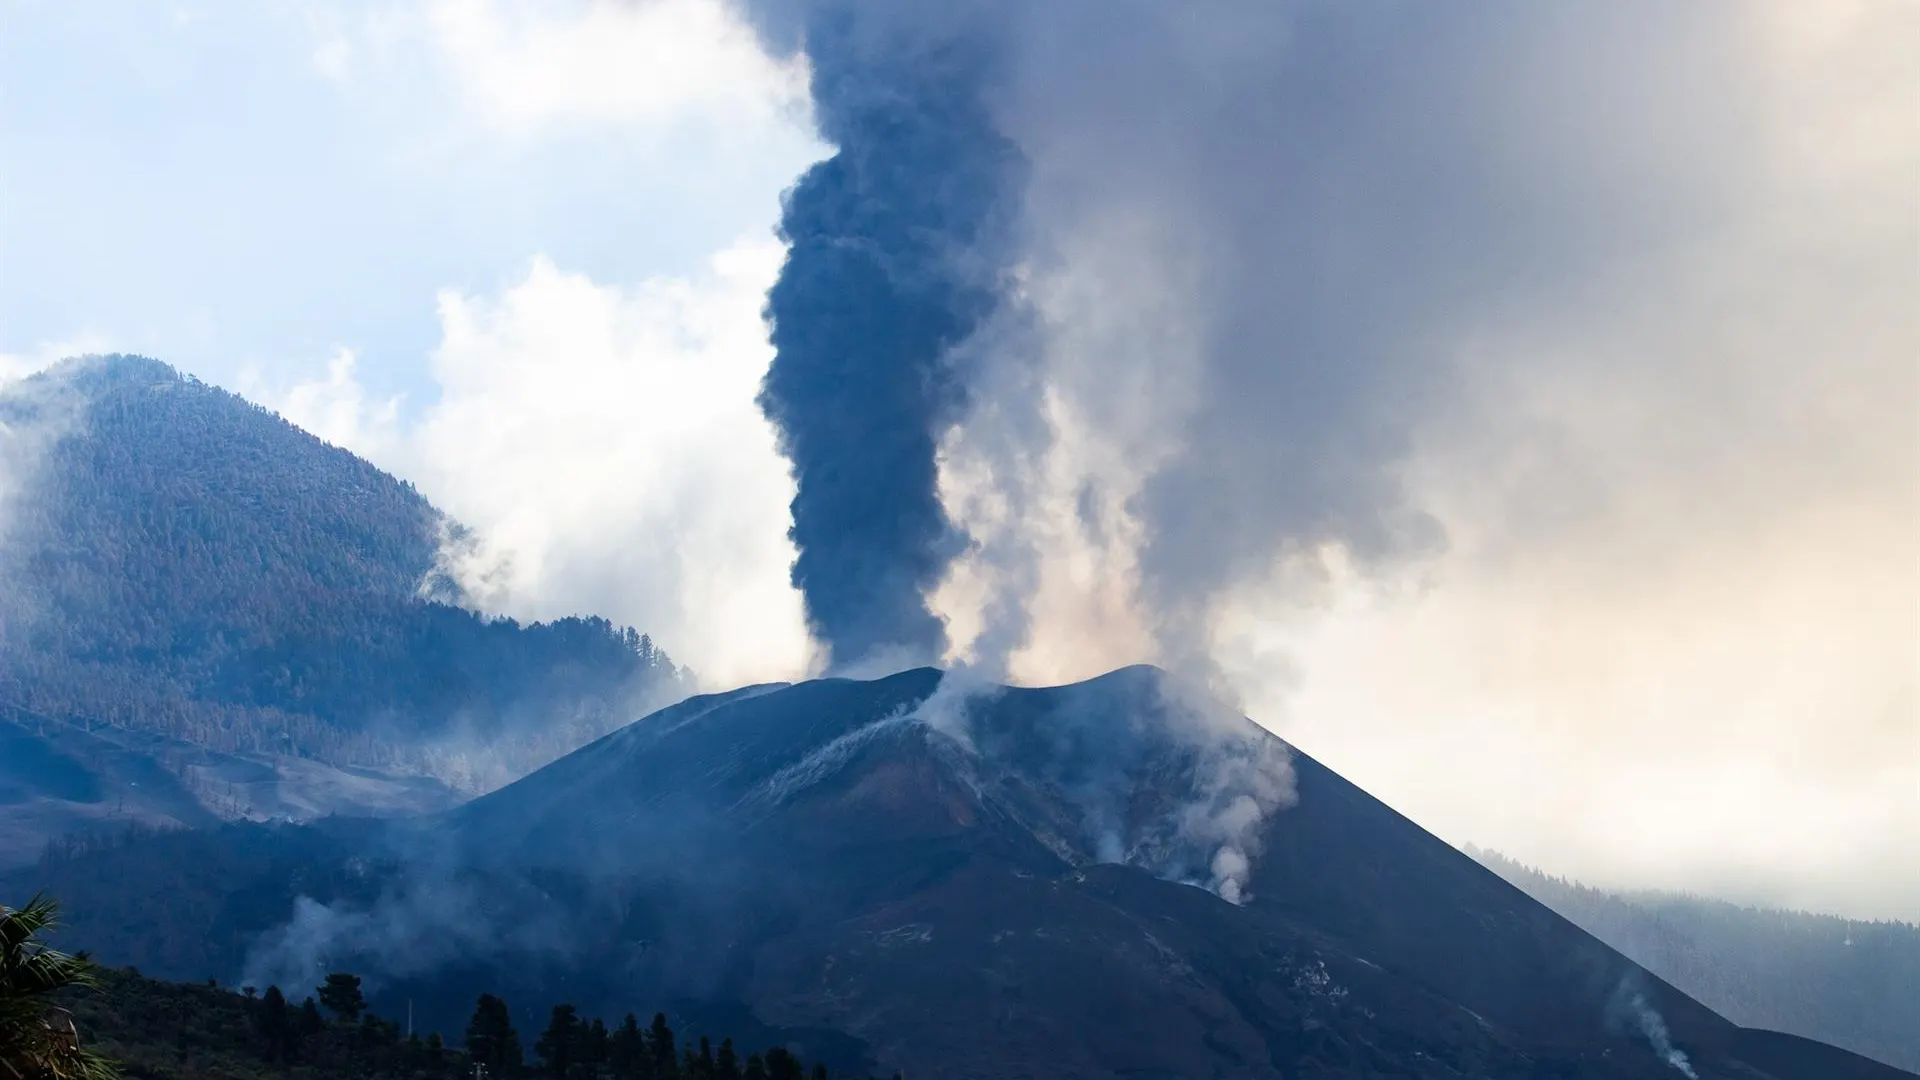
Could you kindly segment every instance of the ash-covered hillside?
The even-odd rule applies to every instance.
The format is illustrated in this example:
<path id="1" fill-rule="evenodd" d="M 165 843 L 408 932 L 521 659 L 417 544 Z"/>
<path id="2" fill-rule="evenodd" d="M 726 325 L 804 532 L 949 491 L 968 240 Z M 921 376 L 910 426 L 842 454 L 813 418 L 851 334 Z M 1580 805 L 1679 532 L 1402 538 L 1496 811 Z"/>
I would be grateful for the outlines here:
<path id="1" fill-rule="evenodd" d="M 466 790 L 510 778 L 679 695 L 680 673 L 648 637 L 593 617 L 526 626 L 462 609 L 454 584 L 435 573 L 436 551 L 453 524 L 408 485 L 236 396 L 142 357 L 104 356 L 69 361 L 0 392 L 0 450 L 0 724 L 13 747 L 36 741 L 55 774 L 87 778 L 35 791 L 17 776 L 0 797 L 0 846 L 18 848 L 59 825 L 116 819 L 195 822 L 193 813 L 169 810 L 126 774 L 125 754 L 153 758 L 202 808 L 223 816 L 446 805 L 452 794 L 416 798 L 408 776 L 427 775 Z M 291 758 L 327 767 L 282 791 L 260 774 Z"/>
<path id="2" fill-rule="evenodd" d="M 1246 719 L 1196 697 L 1152 669 L 1130 668 L 1075 686 L 1038 689 L 951 685 L 927 668 L 868 682 L 836 678 L 690 699 L 620 730 L 496 792 L 424 820 L 303 827 L 230 826 L 50 860 L 30 877 L 66 900 L 71 940 L 154 975 L 300 986 L 333 969 L 362 973 L 383 1012 L 411 1001 L 423 1025 L 450 1027 L 471 1007 L 465 988 L 487 984 L 512 1000 L 565 1001 L 598 1016 L 664 1003 L 693 1026 L 785 1043 L 842 1071 L 962 1077 L 1229 1077 L 1892 1078 L 1905 1074 L 1817 1042 L 1742 1028 L 1706 1008 Z"/>

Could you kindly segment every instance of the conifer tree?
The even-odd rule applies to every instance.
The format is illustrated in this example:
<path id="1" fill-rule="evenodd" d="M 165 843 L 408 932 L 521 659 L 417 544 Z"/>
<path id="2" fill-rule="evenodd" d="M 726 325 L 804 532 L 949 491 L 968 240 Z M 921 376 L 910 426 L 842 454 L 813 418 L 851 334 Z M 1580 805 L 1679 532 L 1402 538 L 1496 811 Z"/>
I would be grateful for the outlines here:
<path id="1" fill-rule="evenodd" d="M 739 1061 L 731 1039 L 724 1038 L 719 1048 L 715 1061 L 714 1080 L 742 1080 Z"/>
<path id="2" fill-rule="evenodd" d="M 256 1008 L 255 1019 L 256 1026 L 266 1044 L 270 1058 L 277 1061 L 289 1056 L 295 1036 L 294 1022 L 283 993 L 277 985 L 269 985 Z"/>
<path id="3" fill-rule="evenodd" d="M 320 1033 L 325 1027 L 323 1019 L 313 997 L 309 995 L 302 1003 L 298 1023 L 298 1033 L 302 1038 Z"/>
<path id="4" fill-rule="evenodd" d="M 675 1045 L 675 1036 L 663 1013 L 656 1013 L 648 1032 L 648 1045 L 653 1066 L 653 1077 L 657 1080 L 679 1080 L 679 1066 Z"/>
<path id="5" fill-rule="evenodd" d="M 580 1024 L 575 1006 L 567 1003 L 553 1006 L 549 1025 L 533 1047 L 545 1064 L 548 1072 L 556 1080 L 566 1080 L 570 1068 L 575 1059 L 580 1038 Z"/>
<path id="6" fill-rule="evenodd" d="M 635 1016 L 629 1012 L 609 1037 L 608 1057 L 610 1070 L 616 1080 L 637 1080 L 644 1075 L 650 1075 L 652 1070 L 643 1068 L 648 1063 L 647 1050 Z"/>
<path id="7" fill-rule="evenodd" d="M 803 1074 L 800 1062 L 785 1047 L 774 1047 L 767 1052 L 765 1062 L 768 1080 L 803 1080 Z"/>
<path id="8" fill-rule="evenodd" d="M 469 1058 L 476 1064 L 484 1065 L 495 1078 L 503 1078 L 518 1070 L 522 1062 L 522 1050 L 518 1034 L 511 1024 L 510 1013 L 503 999 L 484 993 L 479 996 L 476 1008 L 464 1035 Z"/>
<path id="9" fill-rule="evenodd" d="M 596 1018 L 582 1030 L 582 1045 L 578 1056 L 584 1075 L 590 1079 L 598 1076 L 602 1065 L 606 1063 L 608 1056 L 610 1035 L 602 1019 Z"/>
<path id="10" fill-rule="evenodd" d="M 765 1060 L 758 1054 L 752 1054 L 747 1060 L 743 1073 L 743 1080 L 769 1080 L 768 1073 Z"/>
<path id="11" fill-rule="evenodd" d="M 366 1007 L 359 976 L 341 972 L 327 974 L 324 983 L 316 990 L 319 1004 L 333 1014 L 340 1021 L 351 1023 L 358 1021 Z"/>

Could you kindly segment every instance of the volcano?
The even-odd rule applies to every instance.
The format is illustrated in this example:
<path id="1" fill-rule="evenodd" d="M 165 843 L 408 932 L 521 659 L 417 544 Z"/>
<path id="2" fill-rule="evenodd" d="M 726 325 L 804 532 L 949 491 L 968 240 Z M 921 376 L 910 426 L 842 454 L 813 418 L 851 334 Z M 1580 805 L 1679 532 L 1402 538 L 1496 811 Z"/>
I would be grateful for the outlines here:
<path id="1" fill-rule="evenodd" d="M 776 1036 L 842 1067 L 945 1077 L 1616 1077 L 1865 1078 L 1909 1075 L 1819 1043 L 1740 1028 L 1678 992 L 1277 737 L 1149 667 L 1055 688 L 989 687 L 923 668 L 872 681 L 828 679 L 693 698 L 632 724 L 504 788 L 449 812 L 399 823 L 227 828 L 171 835 L 42 867 L 34 880 L 66 897 L 74 941 L 94 940 L 102 959 L 189 978 L 241 967 L 255 982 L 344 968 L 367 973 L 376 999 L 421 1001 L 455 1031 L 477 983 L 520 1001 L 573 1001 L 588 1015 L 670 1008 L 696 1029 Z"/>

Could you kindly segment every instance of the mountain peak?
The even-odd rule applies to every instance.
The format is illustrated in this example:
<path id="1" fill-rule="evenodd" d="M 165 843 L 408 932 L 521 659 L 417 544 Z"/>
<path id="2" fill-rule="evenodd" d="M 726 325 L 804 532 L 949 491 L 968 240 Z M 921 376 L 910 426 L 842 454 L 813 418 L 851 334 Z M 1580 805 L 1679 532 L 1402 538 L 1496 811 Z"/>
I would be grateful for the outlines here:
<path id="1" fill-rule="evenodd" d="M 159 385 L 190 382 L 196 385 L 205 385 L 163 361 L 137 354 L 109 353 L 105 354 L 83 354 L 65 358 L 48 367 L 44 374 L 52 378 L 131 385 Z"/>
<path id="2" fill-rule="evenodd" d="M 433 600 L 457 596 L 437 570 L 445 517 L 410 485 L 248 401 L 148 357 L 108 354 L 72 358 L 0 390 L 0 426 L 33 433 L 9 444 L 5 529 L 0 534 L 0 721 L 118 729 L 133 736 L 72 741 L 68 749 L 98 757 L 161 744 L 193 751 L 316 759 L 331 766 L 425 772 L 465 790 L 493 787 L 677 695 L 679 673 L 648 637 L 600 618 L 571 618 L 529 627 Z M 63 822 L 101 817 L 104 803 L 60 799 L 60 813 L 45 816 L 0 804 L 0 862 L 33 856 Z M 217 800 L 179 791 L 151 819 L 182 824 L 249 812 L 223 778 Z M 89 771 L 98 780 L 124 771 L 102 765 Z"/>
<path id="3" fill-rule="evenodd" d="M 1666 1080 L 1685 1066 L 1701 1077 L 1786 1080 L 1895 1075 L 1815 1044 L 1777 1045 L 1708 1011 L 1275 737 L 1164 692 L 1152 668 L 1131 668 L 1065 687 L 952 687 L 940 722 L 927 716 L 945 677 L 927 668 L 867 681 L 839 677 L 701 696 L 654 713 L 501 790 L 446 813 L 387 830 L 211 835 L 144 878 L 143 904 L 169 912 L 170 939 L 241 943 L 249 980 L 302 986 L 341 966 L 377 978 L 377 995 L 415 1000 L 431 1023 L 458 1024 L 477 984 L 515 1000 L 570 1001 L 592 1016 L 672 1006 L 690 1025 L 749 1023 L 844 1069 L 981 1077 L 1231 1076 L 1256 1078 L 1397 1075 Z M 76 864 L 51 871 L 83 920 L 89 882 L 125 881 L 124 872 Z M 232 867 L 231 900 L 208 901 L 199 863 Z M 148 966 L 162 945 L 151 941 L 115 958 Z"/>

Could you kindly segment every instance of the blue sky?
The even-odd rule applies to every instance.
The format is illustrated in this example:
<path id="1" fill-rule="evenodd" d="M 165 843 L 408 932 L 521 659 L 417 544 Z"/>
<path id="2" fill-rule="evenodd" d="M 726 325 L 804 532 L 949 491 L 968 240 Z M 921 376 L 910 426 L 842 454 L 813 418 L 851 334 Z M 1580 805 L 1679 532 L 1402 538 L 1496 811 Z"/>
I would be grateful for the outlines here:
<path id="1" fill-rule="evenodd" d="M 696 269 L 708 254 L 744 236 L 767 236 L 777 213 L 777 195 L 814 153 L 803 119 L 760 112 L 794 104 L 736 41 L 682 40 L 681 47 L 745 85 L 732 95 L 668 84 L 628 87 L 629 100 L 608 105 L 562 91 L 542 97 L 540 59 L 526 40 L 487 42 L 487 23 L 524 36 L 540 15 L 513 24 L 504 5 L 468 5 L 467 28 L 423 5 L 250 3 L 70 3 L 6 0 L 0 46 L 0 253 L 0 352 L 31 355 L 68 341 L 149 353 L 228 386 L 250 369 L 277 378 L 319 370 L 338 346 L 358 351 L 362 377 L 374 393 L 406 392 L 405 408 L 421 407 L 438 393 L 425 362 L 438 337 L 437 291 L 491 292 L 520 276 L 536 254 L 601 281 L 629 282 Z M 516 97 L 475 92 L 473 64 L 532 67 Z"/>

